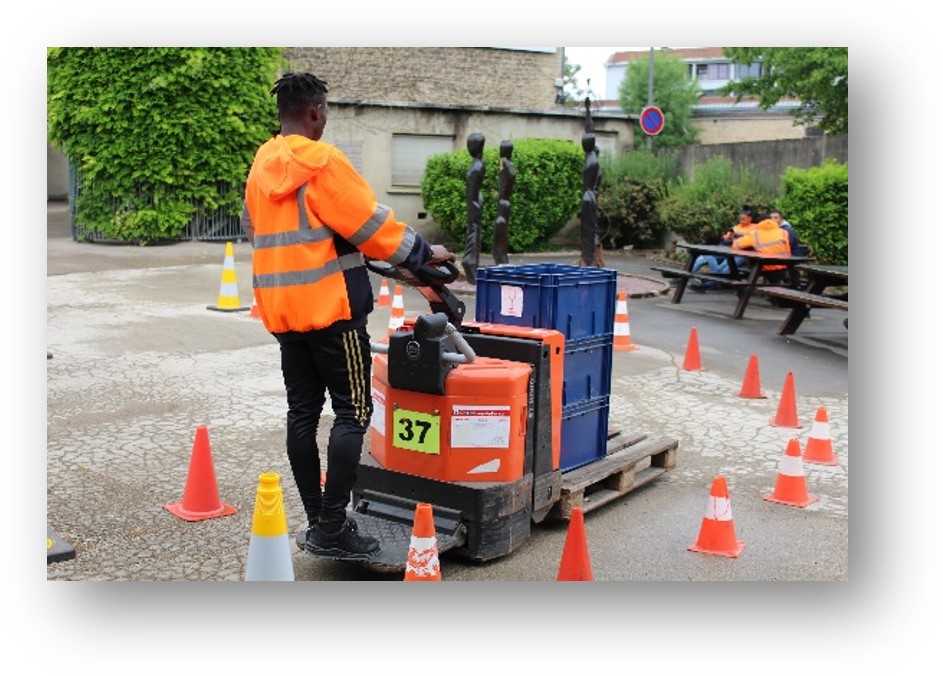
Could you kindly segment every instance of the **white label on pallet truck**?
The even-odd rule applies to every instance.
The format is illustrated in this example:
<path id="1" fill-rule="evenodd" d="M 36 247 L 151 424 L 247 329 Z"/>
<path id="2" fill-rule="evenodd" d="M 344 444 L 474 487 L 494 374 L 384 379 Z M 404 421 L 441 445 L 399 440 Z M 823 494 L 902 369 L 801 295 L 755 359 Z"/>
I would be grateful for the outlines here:
<path id="1" fill-rule="evenodd" d="M 372 387 L 373 412 L 371 418 L 371 425 L 381 436 L 385 436 L 385 418 L 386 412 L 384 395 L 377 389 Z"/>
<path id="2" fill-rule="evenodd" d="M 451 420 L 451 448 L 508 448 L 510 436 L 510 406 L 464 405 L 453 405 Z"/>
<path id="3" fill-rule="evenodd" d="M 501 285 L 501 307 L 500 314 L 506 316 L 521 317 L 523 313 L 523 288 L 514 286 Z"/>

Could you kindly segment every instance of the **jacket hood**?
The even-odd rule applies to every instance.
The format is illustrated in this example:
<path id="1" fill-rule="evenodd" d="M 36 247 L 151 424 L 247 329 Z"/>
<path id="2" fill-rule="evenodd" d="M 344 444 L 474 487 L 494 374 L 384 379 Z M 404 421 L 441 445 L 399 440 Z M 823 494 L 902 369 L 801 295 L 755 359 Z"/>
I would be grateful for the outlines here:
<path id="1" fill-rule="evenodd" d="M 771 219 L 765 219 L 756 224 L 756 227 L 764 230 L 775 229 L 780 227 L 776 222 Z"/>
<path id="2" fill-rule="evenodd" d="M 261 146 L 257 152 L 250 173 L 263 193 L 272 200 L 280 200 L 288 196 L 294 196 L 295 191 L 323 168 L 329 159 L 333 146 L 298 135 L 281 136 L 277 135 Z"/>

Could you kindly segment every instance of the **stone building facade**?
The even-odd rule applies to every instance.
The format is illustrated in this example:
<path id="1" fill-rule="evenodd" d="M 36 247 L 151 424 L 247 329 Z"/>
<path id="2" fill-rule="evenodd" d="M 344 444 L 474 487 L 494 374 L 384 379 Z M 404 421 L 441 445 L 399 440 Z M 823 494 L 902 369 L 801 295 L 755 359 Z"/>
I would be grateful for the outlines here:
<path id="1" fill-rule="evenodd" d="M 556 82 L 562 75 L 562 48 L 507 49 L 503 48 L 371 47 L 291 47 L 284 53 L 292 69 L 312 72 L 329 85 L 329 98 L 375 102 L 417 103 L 509 109 L 553 110 L 557 93 Z"/>

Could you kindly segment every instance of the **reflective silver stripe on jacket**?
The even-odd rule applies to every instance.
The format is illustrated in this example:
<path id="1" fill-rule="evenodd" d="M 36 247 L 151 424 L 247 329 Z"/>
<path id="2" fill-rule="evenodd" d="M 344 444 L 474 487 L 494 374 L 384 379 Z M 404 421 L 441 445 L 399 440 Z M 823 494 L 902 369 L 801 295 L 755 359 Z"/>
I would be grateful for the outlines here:
<path id="1" fill-rule="evenodd" d="M 363 256 L 359 251 L 346 254 L 330 261 L 319 267 L 298 271 L 253 275 L 253 288 L 271 288 L 302 285 L 315 283 L 337 273 L 365 265 Z M 331 238 L 335 232 L 325 226 L 312 231 L 305 206 L 306 183 L 297 190 L 297 202 L 299 214 L 299 230 L 255 237 L 255 248 L 268 248 L 321 241 Z"/>
<path id="2" fill-rule="evenodd" d="M 411 230 L 406 230 L 402 241 L 398 248 L 394 251 L 392 255 L 387 258 L 386 262 L 393 266 L 398 265 L 404 261 L 412 250 L 415 240 L 415 232 Z"/>
<path id="3" fill-rule="evenodd" d="M 351 244 L 358 247 L 365 242 L 377 232 L 386 220 L 389 215 L 391 210 L 388 206 L 378 203 L 377 208 L 366 222 L 355 232 L 347 239 Z"/>
<path id="4" fill-rule="evenodd" d="M 303 285 L 316 283 L 336 273 L 365 265 L 363 255 L 359 252 L 353 252 L 330 261 L 319 267 L 299 271 L 254 275 L 253 280 L 253 288 L 271 288 Z"/>
<path id="5" fill-rule="evenodd" d="M 297 191 L 297 200 L 299 215 L 299 226 L 298 230 L 289 231 L 265 235 L 256 235 L 254 241 L 254 248 L 261 249 L 302 244 L 314 243 L 330 239 L 334 233 L 331 229 L 325 226 L 312 230 L 304 202 L 307 184 L 303 184 Z"/>
<path id="6" fill-rule="evenodd" d="M 756 240 L 755 245 L 756 250 L 761 251 L 774 245 L 781 244 L 788 242 L 788 233 L 783 230 L 783 235 L 779 238 L 768 241 L 761 244 L 759 242 L 759 233 L 756 234 L 754 238 Z"/>

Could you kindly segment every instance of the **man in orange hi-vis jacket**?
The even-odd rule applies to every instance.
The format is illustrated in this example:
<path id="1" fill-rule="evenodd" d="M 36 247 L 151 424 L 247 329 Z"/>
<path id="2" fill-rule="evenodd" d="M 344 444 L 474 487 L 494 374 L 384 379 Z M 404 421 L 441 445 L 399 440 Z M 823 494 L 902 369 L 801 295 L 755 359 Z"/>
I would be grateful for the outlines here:
<path id="1" fill-rule="evenodd" d="M 407 224 L 395 220 L 392 210 L 377 201 L 370 186 L 338 148 L 320 141 L 328 117 L 327 84 L 310 73 L 285 73 L 270 90 L 276 99 L 281 132 L 258 149 L 247 180 L 243 223 L 253 247 L 252 270 L 254 297 L 264 326 L 278 340 L 287 399 L 287 455 L 308 521 L 305 550 L 316 555 L 369 559 L 379 551 L 378 540 L 360 534 L 347 511 L 366 432 L 372 414 L 370 346 L 366 325 L 374 300 L 364 256 L 415 271 L 422 266 L 456 259 L 442 246 L 431 246 Z M 326 480 L 322 493 L 320 460 L 316 437 L 319 420 L 328 392 L 335 416 L 328 443 Z"/>
<path id="2" fill-rule="evenodd" d="M 789 233 L 774 220 L 770 219 L 764 219 L 759 222 L 753 230 L 734 240 L 731 247 L 736 250 L 752 249 L 762 253 L 788 256 L 791 252 Z M 764 265 L 762 269 L 768 280 L 779 279 L 786 265 Z"/>

